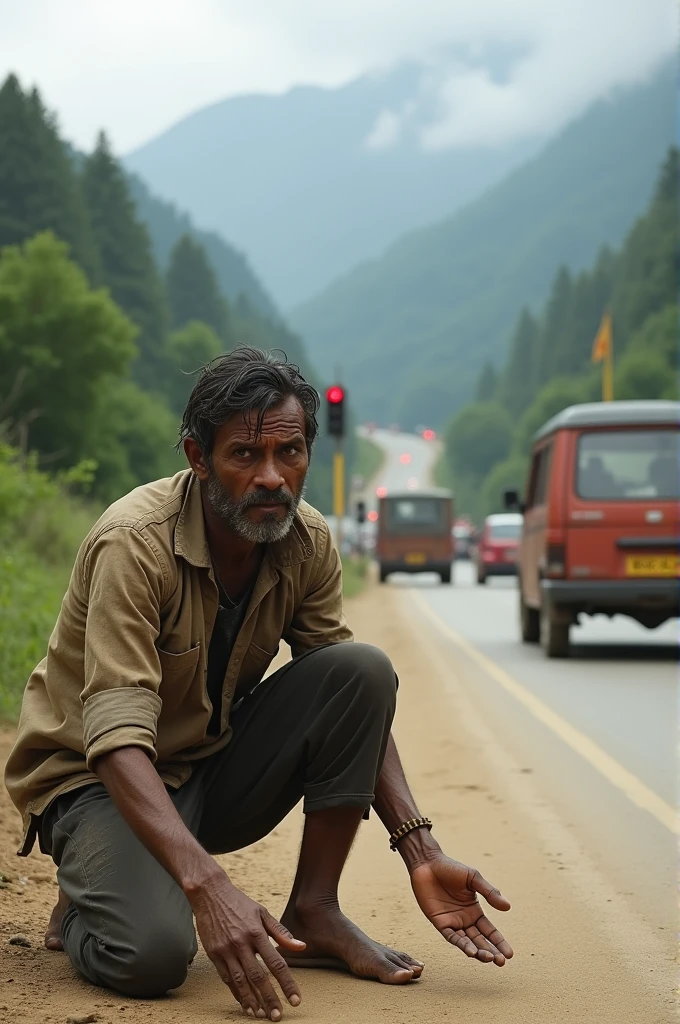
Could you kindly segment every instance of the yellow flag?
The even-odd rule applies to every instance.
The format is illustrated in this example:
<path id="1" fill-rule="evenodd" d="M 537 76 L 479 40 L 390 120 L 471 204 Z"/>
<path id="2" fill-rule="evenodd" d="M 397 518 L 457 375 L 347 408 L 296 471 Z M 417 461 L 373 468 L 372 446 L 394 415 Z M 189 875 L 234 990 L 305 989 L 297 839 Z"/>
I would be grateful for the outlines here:
<path id="1" fill-rule="evenodd" d="M 603 317 L 592 347 L 592 354 L 591 358 L 593 363 L 601 362 L 610 358 L 612 354 L 612 326 L 611 315 L 608 311 Z"/>

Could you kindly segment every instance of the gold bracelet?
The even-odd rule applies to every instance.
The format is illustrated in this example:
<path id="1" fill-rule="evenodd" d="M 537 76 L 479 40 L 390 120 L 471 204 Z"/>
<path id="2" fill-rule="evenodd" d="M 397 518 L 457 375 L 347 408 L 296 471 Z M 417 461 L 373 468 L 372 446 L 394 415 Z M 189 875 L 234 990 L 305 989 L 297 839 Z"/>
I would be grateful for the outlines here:
<path id="1" fill-rule="evenodd" d="M 416 829 L 424 827 L 431 831 L 432 827 L 432 823 L 430 819 L 426 817 L 420 817 L 406 821 L 390 835 L 389 839 L 390 849 L 396 853 L 398 841 L 410 832 Z"/>

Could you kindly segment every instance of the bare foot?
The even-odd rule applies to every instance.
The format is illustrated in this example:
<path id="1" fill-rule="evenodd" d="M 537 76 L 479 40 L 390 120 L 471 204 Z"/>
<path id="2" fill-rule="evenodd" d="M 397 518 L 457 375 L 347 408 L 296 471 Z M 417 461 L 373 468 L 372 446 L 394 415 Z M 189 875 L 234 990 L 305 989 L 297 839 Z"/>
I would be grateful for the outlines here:
<path id="1" fill-rule="evenodd" d="M 387 984 L 405 984 L 420 977 L 424 965 L 403 952 L 398 952 L 371 939 L 343 914 L 337 904 L 329 907 L 325 905 L 306 909 L 287 907 L 281 920 L 294 936 L 306 943 L 306 950 L 299 955 L 278 949 L 291 967 L 323 967 L 344 969 L 360 977 L 376 979 Z"/>
<path id="2" fill-rule="evenodd" d="M 59 896 L 58 901 L 53 910 L 45 933 L 44 944 L 46 948 L 55 951 L 63 951 L 63 944 L 61 936 L 61 928 L 63 916 L 70 902 L 67 896 L 59 888 Z"/>

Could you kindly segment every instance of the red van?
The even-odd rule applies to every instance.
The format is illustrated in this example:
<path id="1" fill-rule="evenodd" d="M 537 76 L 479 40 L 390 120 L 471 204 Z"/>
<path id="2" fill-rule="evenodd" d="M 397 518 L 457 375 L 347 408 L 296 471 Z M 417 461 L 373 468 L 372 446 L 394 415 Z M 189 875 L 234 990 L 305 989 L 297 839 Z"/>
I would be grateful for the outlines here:
<path id="1" fill-rule="evenodd" d="M 585 404 L 569 407 L 547 422 L 534 438 L 525 502 L 521 502 L 516 491 L 505 491 L 505 506 L 524 513 L 519 559 L 519 596 L 522 639 L 526 642 L 542 642 L 548 657 L 568 656 L 570 628 L 582 614 L 627 614 L 650 629 L 679 614 L 679 558 L 678 501 L 680 497 L 679 446 L 680 403 L 660 400 Z"/>

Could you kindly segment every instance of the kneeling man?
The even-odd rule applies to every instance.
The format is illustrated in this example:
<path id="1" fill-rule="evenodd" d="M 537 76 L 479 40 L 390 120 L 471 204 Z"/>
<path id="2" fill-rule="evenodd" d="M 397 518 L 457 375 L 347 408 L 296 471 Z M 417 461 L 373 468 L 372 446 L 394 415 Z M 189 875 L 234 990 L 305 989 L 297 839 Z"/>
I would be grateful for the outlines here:
<path id="1" fill-rule="evenodd" d="M 424 964 L 367 936 L 340 911 L 337 883 L 361 820 L 372 805 L 405 863 L 419 907 L 446 939 L 479 961 L 502 965 L 513 951 L 483 913 L 477 893 L 500 911 L 510 905 L 478 872 L 444 856 L 410 794 L 390 732 L 398 684 L 389 659 L 375 647 L 354 643 L 342 611 L 340 562 L 323 517 L 301 499 L 317 427 L 318 395 L 291 364 L 255 349 L 239 348 L 209 365 L 196 382 L 180 430 L 190 469 L 133 490 L 107 509 L 81 546 L 49 648 L 26 687 L 17 741 L 7 766 L 6 783 L 25 823 L 24 855 L 36 840 L 58 865 L 60 897 L 46 932 L 48 949 L 65 949 L 74 967 L 91 982 L 130 996 L 156 996 L 182 984 L 197 948 L 194 923 L 207 954 L 237 1001 L 250 1016 L 280 1020 L 283 1005 L 272 980 L 294 1007 L 302 998 L 289 966 L 335 966 L 385 983 L 403 984 L 419 977 Z M 301 798 L 306 819 L 294 885 L 281 922 L 236 887 L 211 855 L 242 849 L 268 834 Z M 282 639 L 292 646 L 293 660 L 263 680 Z"/>

